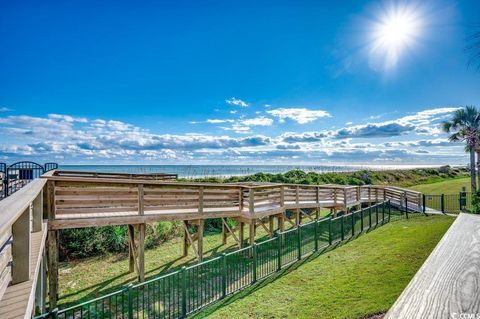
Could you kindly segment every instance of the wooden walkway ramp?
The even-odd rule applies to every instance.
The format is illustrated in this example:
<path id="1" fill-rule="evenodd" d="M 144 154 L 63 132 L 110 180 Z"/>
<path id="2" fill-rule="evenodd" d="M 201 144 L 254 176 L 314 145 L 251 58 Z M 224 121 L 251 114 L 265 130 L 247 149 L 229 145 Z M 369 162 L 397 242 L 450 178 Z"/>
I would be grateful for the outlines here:
<path id="1" fill-rule="evenodd" d="M 302 223 L 302 219 L 318 220 L 321 210 L 330 210 L 334 216 L 377 203 L 387 201 L 400 207 L 421 210 L 421 193 L 395 187 L 376 185 L 355 186 L 347 185 L 311 185 L 260 183 L 193 183 L 174 181 L 175 176 L 168 174 L 126 174 L 64 171 L 50 171 L 0 202 L 0 319 L 29 318 L 35 309 L 44 310 L 47 282 L 46 269 L 48 269 L 48 290 L 50 307 L 55 308 L 58 294 L 59 231 L 63 229 L 115 225 L 126 225 L 128 230 L 129 272 L 136 272 L 141 283 L 144 279 L 146 223 L 158 221 L 181 221 L 184 229 L 183 254 L 187 255 L 190 248 L 200 262 L 203 257 L 203 243 L 204 221 L 213 218 L 221 219 L 223 245 L 231 235 L 241 249 L 245 243 L 244 228 L 248 228 L 249 246 L 254 244 L 257 227 L 263 227 L 271 238 L 275 230 L 284 231 L 286 222 L 297 228 Z M 237 220 L 236 227 L 230 226 L 226 218 Z"/>
<path id="2" fill-rule="evenodd" d="M 480 318 L 480 216 L 476 215 L 461 213 L 406 288 L 387 314 L 385 319 L 410 318 L 433 318 L 437 319 L 446 318 Z"/>

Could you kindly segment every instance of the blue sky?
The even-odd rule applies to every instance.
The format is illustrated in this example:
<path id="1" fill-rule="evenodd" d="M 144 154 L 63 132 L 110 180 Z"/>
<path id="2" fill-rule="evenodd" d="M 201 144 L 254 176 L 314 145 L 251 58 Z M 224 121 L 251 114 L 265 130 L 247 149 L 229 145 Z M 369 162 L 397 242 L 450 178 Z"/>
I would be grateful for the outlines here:
<path id="1" fill-rule="evenodd" d="M 479 1 L 431 1 L 151 1 L 134 2 L 116 1 L 2 2 L 0 6 L 0 160 L 10 162 L 21 159 L 75 163 L 201 164 L 205 163 L 312 164 L 342 163 L 359 164 L 465 163 L 466 159 L 462 146 L 448 143 L 437 125 L 462 105 L 480 105 L 480 73 L 468 67 L 469 53 L 465 50 L 469 36 L 480 28 Z M 403 34 L 385 39 L 385 27 L 400 16 Z"/>

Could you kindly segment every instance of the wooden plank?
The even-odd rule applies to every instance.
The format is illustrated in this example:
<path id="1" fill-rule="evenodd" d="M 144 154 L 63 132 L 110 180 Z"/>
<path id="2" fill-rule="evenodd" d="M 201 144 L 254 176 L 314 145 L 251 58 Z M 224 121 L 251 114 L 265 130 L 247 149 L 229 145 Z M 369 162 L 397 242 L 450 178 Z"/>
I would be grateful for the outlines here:
<path id="1" fill-rule="evenodd" d="M 10 196 L 5 198 L 0 201 L 0 235 L 8 231 L 19 216 L 24 212 L 27 207 L 29 207 L 34 198 L 40 193 L 44 186 L 46 181 L 42 179 L 36 179 L 25 186 L 21 189 Z"/>
<path id="2" fill-rule="evenodd" d="M 41 232 L 32 233 L 31 247 L 30 266 L 31 271 L 30 280 L 19 284 L 9 286 L 0 300 L 0 318 L 5 319 L 22 319 L 31 318 L 34 305 L 35 287 L 36 287 L 43 255 L 42 253 L 45 247 L 46 232 L 46 222 L 45 220 Z"/>
<path id="3" fill-rule="evenodd" d="M 461 213 L 406 288 L 386 315 L 385 319 L 408 318 L 462 318 L 459 314 L 480 314 L 480 216 Z"/>
<path id="4" fill-rule="evenodd" d="M 32 229 L 33 232 L 41 231 L 42 230 L 43 220 L 43 190 L 40 191 L 40 192 L 34 200 L 33 202 L 32 213 L 33 218 Z"/>
<path id="5" fill-rule="evenodd" d="M 31 270 L 30 272 L 31 242 L 30 215 L 31 211 L 29 206 L 15 222 L 12 227 L 12 235 L 13 239 L 12 248 L 12 284 L 18 284 L 30 280 Z"/>

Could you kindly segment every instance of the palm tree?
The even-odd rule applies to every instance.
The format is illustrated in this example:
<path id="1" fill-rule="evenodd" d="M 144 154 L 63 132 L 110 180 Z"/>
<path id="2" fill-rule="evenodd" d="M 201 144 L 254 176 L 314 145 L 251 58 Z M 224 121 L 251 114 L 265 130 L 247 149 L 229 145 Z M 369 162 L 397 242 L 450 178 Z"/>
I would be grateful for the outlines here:
<path id="1" fill-rule="evenodd" d="M 474 68 L 476 63 L 476 70 L 480 72 L 480 31 L 478 31 L 474 33 L 468 38 L 468 43 L 466 47 L 467 51 L 471 52 L 470 53 L 469 61 L 468 62 L 468 66 L 473 66 Z"/>
<path id="2" fill-rule="evenodd" d="M 471 185 L 472 193 L 475 193 L 477 188 L 476 177 L 475 156 L 475 152 L 480 155 L 479 135 L 480 133 L 480 112 L 475 106 L 465 106 L 467 107 L 455 111 L 451 119 L 442 123 L 443 132 L 450 133 L 449 140 L 453 142 L 465 142 L 466 146 L 465 148 L 470 154 L 470 159 Z M 480 160 L 477 164 L 480 169 Z"/>

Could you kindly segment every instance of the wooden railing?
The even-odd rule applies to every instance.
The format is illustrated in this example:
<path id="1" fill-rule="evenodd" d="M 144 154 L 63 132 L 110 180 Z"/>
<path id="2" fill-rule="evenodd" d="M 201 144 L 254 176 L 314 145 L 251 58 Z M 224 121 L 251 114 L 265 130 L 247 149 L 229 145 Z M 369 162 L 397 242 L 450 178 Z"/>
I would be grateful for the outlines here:
<path id="1" fill-rule="evenodd" d="M 6 198 L 0 202 L 0 318 L 10 318 L 20 311 L 27 316 L 32 315 L 35 300 L 34 293 L 37 288 L 37 306 L 43 308 L 46 288 L 45 281 L 37 280 L 44 277 L 45 268 L 42 260 L 46 235 L 46 225 L 43 220 L 43 190 L 46 180 L 42 179 L 36 179 L 11 196 Z M 18 285 L 23 285 L 21 290 L 14 288 Z"/>
<path id="2" fill-rule="evenodd" d="M 284 184 L 250 184 L 190 183 L 135 179 L 65 176 L 61 174 L 51 174 L 48 178 L 53 190 L 53 220 L 131 217 L 140 215 L 145 217 L 142 222 L 150 220 L 198 219 L 242 216 L 248 218 L 255 218 L 257 214 L 266 214 L 285 209 L 310 208 L 324 207 L 342 210 L 359 205 L 364 202 L 372 203 L 390 199 L 396 205 L 404 205 L 406 199 L 410 205 L 421 206 L 421 193 L 394 187 L 372 186 L 310 185 Z M 119 224 L 124 222 L 118 218 Z M 110 220 L 108 224 L 116 223 Z M 74 223 L 68 227 L 75 227 Z"/>
<path id="3" fill-rule="evenodd" d="M 0 202 L 0 318 L 11 318 L 12 309 L 24 308 L 27 314 L 32 314 L 35 299 L 40 308 L 44 307 L 45 293 L 45 264 L 43 260 L 47 229 L 43 216 L 48 217 L 48 238 L 50 274 L 56 274 L 58 265 L 57 234 L 58 229 L 107 225 L 143 224 L 150 221 L 167 220 L 200 220 L 210 218 L 238 217 L 254 220 L 289 210 L 329 208 L 345 212 L 353 207 L 359 208 L 362 204 L 389 201 L 393 204 L 413 209 L 421 206 L 421 193 L 394 187 L 372 186 L 313 185 L 261 183 L 242 184 L 212 183 L 189 183 L 159 180 L 148 175 L 130 178 L 126 175 L 102 174 L 94 176 L 51 171 L 27 185 L 16 193 Z M 58 288 L 54 279 L 50 284 L 49 289 L 53 302 Z M 17 285 L 22 285 L 22 296 L 18 295 Z M 37 288 L 37 297 L 33 293 Z"/>
<path id="4" fill-rule="evenodd" d="M 151 180 L 174 180 L 178 178 L 177 174 L 156 173 L 146 174 L 142 174 L 120 173 L 97 172 L 87 171 L 72 171 L 57 171 L 53 174 L 56 176 L 73 177 L 86 177 L 99 178 L 128 179 Z"/>

